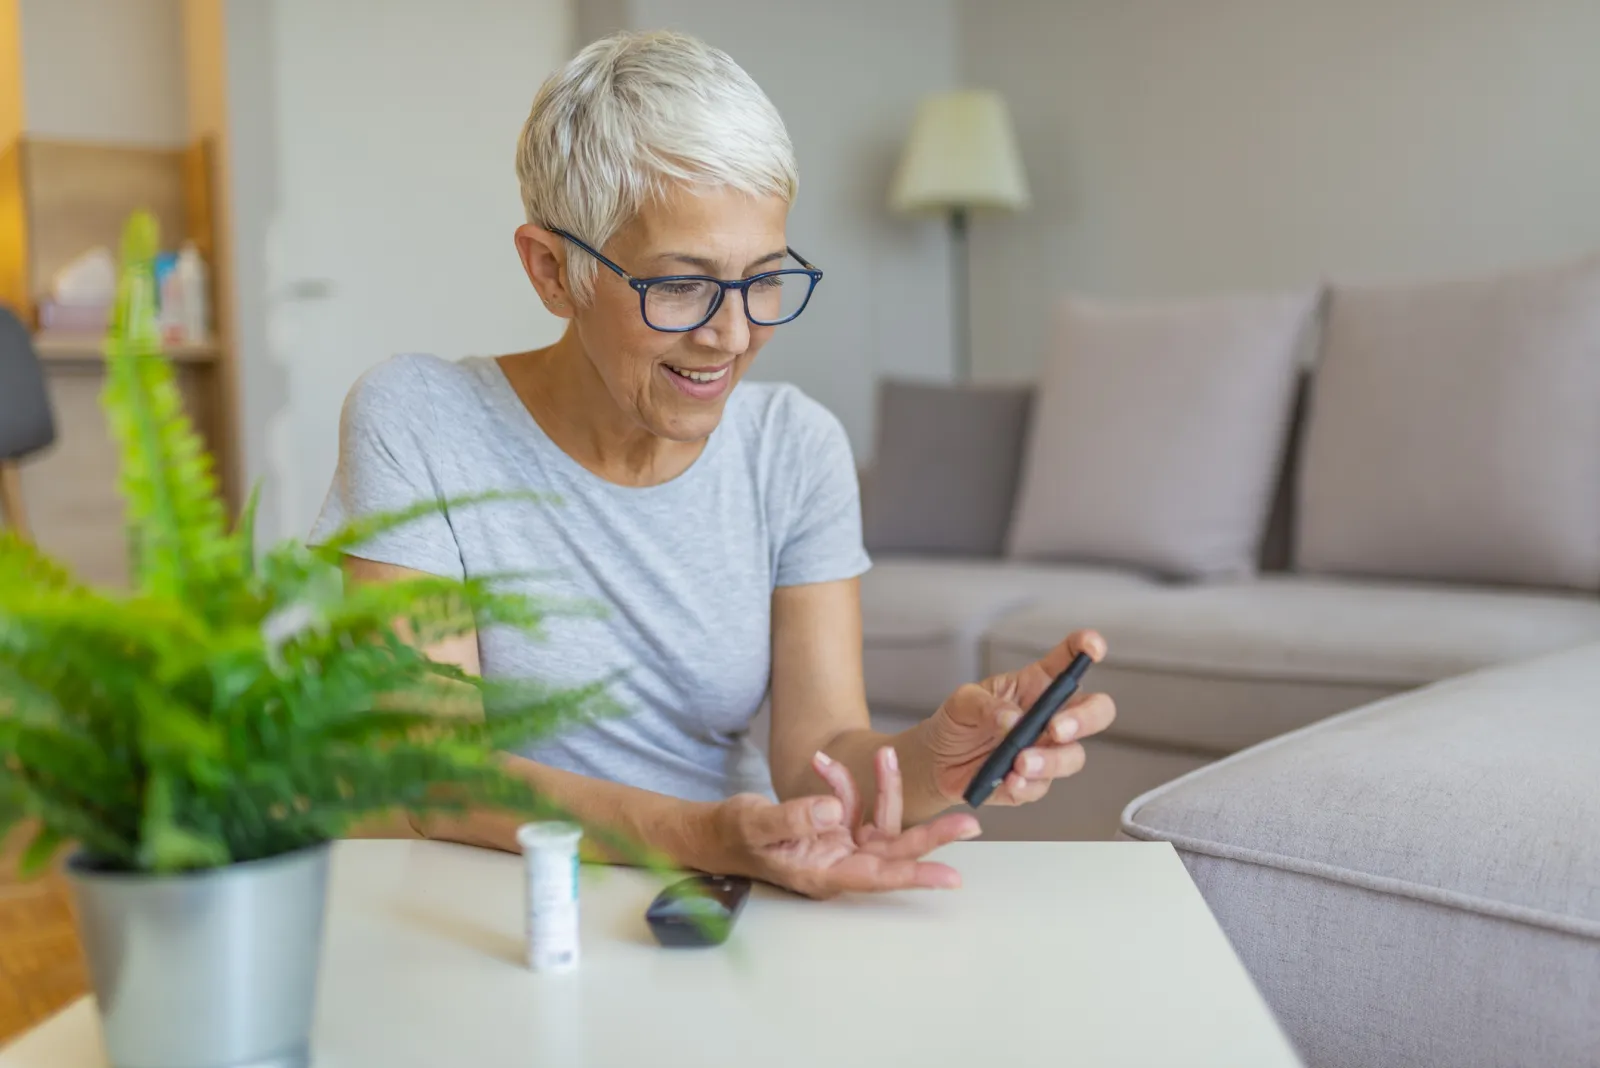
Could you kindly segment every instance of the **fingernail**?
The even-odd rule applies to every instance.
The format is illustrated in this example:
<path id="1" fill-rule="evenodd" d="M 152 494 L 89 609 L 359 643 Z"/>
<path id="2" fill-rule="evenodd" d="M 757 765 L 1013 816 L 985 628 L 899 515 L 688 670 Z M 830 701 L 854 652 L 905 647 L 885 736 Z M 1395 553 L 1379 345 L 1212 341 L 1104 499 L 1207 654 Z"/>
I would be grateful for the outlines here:
<path id="1" fill-rule="evenodd" d="M 974 839 L 980 836 L 982 832 L 981 826 L 975 825 L 971 825 L 961 832 L 959 836 L 959 840 L 969 840 Z"/>
<path id="2" fill-rule="evenodd" d="M 1009 732 L 1021 718 L 1020 712 L 1013 710 L 1008 710 L 1000 714 L 999 721 L 1002 730 Z"/>
<path id="3" fill-rule="evenodd" d="M 826 828 L 837 824 L 842 816 L 842 806 L 837 799 L 825 798 L 817 801 L 813 806 L 813 822 L 819 828 Z"/>
<path id="4" fill-rule="evenodd" d="M 1025 757 L 1023 762 L 1025 774 L 1033 775 L 1041 771 L 1043 762 L 1041 757 L 1036 754 L 1030 754 Z"/>
<path id="5" fill-rule="evenodd" d="M 816 761 L 825 766 L 831 766 L 835 761 L 823 751 L 818 750 L 815 755 Z"/>
<path id="6" fill-rule="evenodd" d="M 897 771 L 899 768 L 897 750 L 891 746 L 886 748 L 885 762 L 887 769 Z"/>
<path id="7" fill-rule="evenodd" d="M 1074 719 L 1067 719 L 1058 724 L 1056 730 L 1056 735 L 1059 740 L 1064 741 L 1068 740 L 1075 736 L 1079 728 L 1078 722 Z"/>

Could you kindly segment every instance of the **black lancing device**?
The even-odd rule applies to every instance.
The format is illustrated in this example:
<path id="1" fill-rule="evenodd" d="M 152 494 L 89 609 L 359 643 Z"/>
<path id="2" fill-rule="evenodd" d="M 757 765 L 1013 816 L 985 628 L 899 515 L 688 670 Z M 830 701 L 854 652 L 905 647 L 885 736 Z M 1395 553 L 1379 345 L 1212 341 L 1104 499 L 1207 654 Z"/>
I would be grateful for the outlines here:
<path id="1" fill-rule="evenodd" d="M 646 911 L 646 921 L 657 941 L 667 947 L 716 946 L 726 940 L 749 895 L 752 881 L 741 876 L 698 875 L 669 885 L 657 895 Z"/>
<path id="2" fill-rule="evenodd" d="M 963 798 L 971 807 L 977 808 L 998 788 L 1012 769 L 1018 755 L 1037 741 L 1054 715 L 1075 692 L 1084 673 L 1093 662 L 1088 653 L 1079 653 L 1062 673 L 1056 676 L 985 761 L 968 786 Z"/>

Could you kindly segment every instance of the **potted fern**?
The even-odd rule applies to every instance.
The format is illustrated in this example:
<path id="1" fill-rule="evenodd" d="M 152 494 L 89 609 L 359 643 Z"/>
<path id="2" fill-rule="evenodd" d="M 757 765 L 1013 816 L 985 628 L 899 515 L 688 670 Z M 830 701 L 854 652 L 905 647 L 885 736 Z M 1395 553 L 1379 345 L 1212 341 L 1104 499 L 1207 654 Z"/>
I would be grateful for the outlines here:
<path id="1" fill-rule="evenodd" d="M 140 213 L 125 228 L 117 310 L 107 339 L 105 404 L 120 452 L 133 577 L 131 591 L 95 591 L 14 535 L 0 535 L 0 833 L 25 820 L 34 830 L 22 867 L 37 871 L 68 843 L 77 845 L 68 866 L 109 1058 L 118 1067 L 302 1066 L 307 1060 L 330 843 L 369 817 L 402 811 L 417 816 L 487 803 L 539 817 L 552 813 L 525 782 L 500 770 L 496 752 L 605 707 L 603 685 L 567 692 L 486 680 L 431 661 L 401 637 L 407 631 L 426 643 L 488 624 L 535 627 L 552 607 L 485 581 L 425 578 L 346 590 L 337 561 L 369 536 L 440 507 L 427 501 L 404 513 L 362 520 L 316 548 L 288 540 L 258 554 L 252 540 L 253 499 L 230 530 L 206 454 L 184 414 L 170 364 L 162 355 L 154 317 L 156 224 Z M 461 716 L 462 703 L 497 710 L 492 716 Z"/>

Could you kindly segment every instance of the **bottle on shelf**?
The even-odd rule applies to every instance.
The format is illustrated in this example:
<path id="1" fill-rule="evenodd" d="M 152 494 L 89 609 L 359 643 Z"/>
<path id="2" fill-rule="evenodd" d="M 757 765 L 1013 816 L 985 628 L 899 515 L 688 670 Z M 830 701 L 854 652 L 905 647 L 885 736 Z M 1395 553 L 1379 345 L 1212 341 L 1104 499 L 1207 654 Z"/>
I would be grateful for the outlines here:
<path id="1" fill-rule="evenodd" d="M 176 276 L 177 255 L 169 250 L 157 253 L 154 266 L 157 295 L 157 324 L 164 344 L 170 345 L 180 343 L 179 331 L 180 327 L 179 319 L 182 297 Z"/>
<path id="2" fill-rule="evenodd" d="M 161 333 L 165 343 L 171 345 L 192 345 L 204 343 L 209 338 L 209 294 L 207 268 L 196 246 L 186 241 L 165 271 L 158 270 Z"/>
<path id="3" fill-rule="evenodd" d="M 179 278 L 183 292 L 182 331 L 186 344 L 203 344 L 210 335 L 209 282 L 206 264 L 193 242 L 186 242 L 180 251 L 175 272 Z"/>

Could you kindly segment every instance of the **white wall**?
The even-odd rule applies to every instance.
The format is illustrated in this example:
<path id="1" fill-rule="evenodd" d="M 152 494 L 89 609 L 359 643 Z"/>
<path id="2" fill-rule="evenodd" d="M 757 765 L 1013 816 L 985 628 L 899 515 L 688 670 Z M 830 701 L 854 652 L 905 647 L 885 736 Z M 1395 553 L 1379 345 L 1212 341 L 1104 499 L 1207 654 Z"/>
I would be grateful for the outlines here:
<path id="1" fill-rule="evenodd" d="M 800 168 L 800 194 L 789 221 L 789 242 L 825 271 L 825 277 L 804 316 L 779 330 L 750 372 L 752 378 L 791 380 L 832 409 L 844 422 L 859 457 L 871 453 L 874 383 L 883 374 L 947 379 L 952 369 L 948 238 L 937 220 L 906 221 L 890 215 L 886 205 L 891 172 L 921 95 L 954 85 L 958 50 L 955 0 L 812 0 L 806 3 L 765 4 L 748 0 L 634 0 L 627 15 L 633 28 L 671 28 L 693 33 L 726 51 L 752 75 L 778 107 L 795 142 Z"/>
<path id="2" fill-rule="evenodd" d="M 571 50 L 571 13 L 565 0 L 456 0 L 445 19 L 435 0 L 228 0 L 229 115 L 244 457 L 247 478 L 266 477 L 263 536 L 304 535 L 319 509 L 335 465 L 340 404 L 358 374 L 394 352 L 501 353 L 543 345 L 558 337 L 561 323 L 540 308 L 515 256 L 511 232 L 523 221 L 513 166 L 516 138 L 539 83 Z"/>
<path id="3" fill-rule="evenodd" d="M 823 0 L 805 8 L 714 0 L 605 0 L 574 11 L 564 0 L 462 0 L 444 20 L 432 0 L 227 0 L 228 168 L 232 176 L 243 461 L 247 480 L 265 476 L 262 535 L 303 534 L 315 516 L 334 467 L 339 404 L 358 373 L 395 351 L 504 352 L 545 344 L 558 336 L 560 323 L 540 310 L 512 252 L 511 231 L 522 219 L 512 163 L 515 140 L 538 84 L 590 36 L 627 26 L 672 26 L 694 32 L 729 50 L 760 81 L 785 115 L 800 154 L 802 191 L 791 221 L 791 242 L 827 271 L 823 287 L 807 313 L 770 344 L 753 374 L 795 381 L 842 416 L 859 454 L 870 451 L 873 384 L 884 372 L 943 378 L 950 370 L 947 239 L 937 222 L 894 219 L 884 207 L 891 170 L 920 95 L 952 84 L 957 54 L 955 0 L 881 0 L 869 5 Z"/>
<path id="4" fill-rule="evenodd" d="M 188 142 L 181 0 L 20 0 L 24 109 L 24 129 L 34 136 L 156 146 L 179 146 Z"/>
<path id="5" fill-rule="evenodd" d="M 1004 92 L 1013 107 L 1037 206 L 1022 216 L 976 227 L 973 245 L 975 360 L 981 374 L 1012 378 L 1032 373 L 1043 349 L 1050 298 L 1070 286 L 1119 296 L 1197 293 L 1236 287 L 1304 285 L 1320 278 L 1388 279 L 1485 270 L 1600 248 L 1600 7 L 1591 0 L 1120 0 L 967 0 L 962 9 L 965 75 Z"/>

